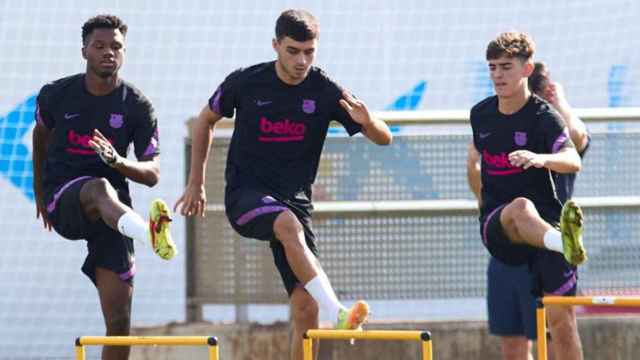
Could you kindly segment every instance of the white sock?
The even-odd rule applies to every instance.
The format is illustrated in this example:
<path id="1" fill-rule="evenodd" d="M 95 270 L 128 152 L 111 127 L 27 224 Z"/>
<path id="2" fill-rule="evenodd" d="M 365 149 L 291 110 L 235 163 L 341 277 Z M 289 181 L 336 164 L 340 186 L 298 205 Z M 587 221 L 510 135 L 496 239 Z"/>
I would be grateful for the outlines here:
<path id="1" fill-rule="evenodd" d="M 326 276 L 327 275 L 319 274 L 303 286 L 322 308 L 328 311 L 328 314 L 332 314 L 332 319 L 337 319 L 339 310 L 345 308 L 339 301 Z"/>
<path id="2" fill-rule="evenodd" d="M 546 248 L 563 254 L 563 246 L 561 234 L 557 229 L 551 228 L 544 235 L 543 241 Z"/>
<path id="3" fill-rule="evenodd" d="M 149 227 L 148 222 L 144 221 L 142 217 L 133 211 L 126 211 L 118 220 L 117 224 L 118 230 L 120 233 L 135 240 L 144 245 L 149 241 Z"/>

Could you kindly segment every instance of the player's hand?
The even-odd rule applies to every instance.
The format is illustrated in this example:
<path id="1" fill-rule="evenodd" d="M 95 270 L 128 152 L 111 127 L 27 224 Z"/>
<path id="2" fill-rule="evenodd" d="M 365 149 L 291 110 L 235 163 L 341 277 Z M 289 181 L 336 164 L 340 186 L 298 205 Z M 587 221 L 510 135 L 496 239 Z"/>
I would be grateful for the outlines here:
<path id="1" fill-rule="evenodd" d="M 562 85 L 556 82 L 551 82 L 544 91 L 544 98 L 552 105 L 556 108 L 563 105 L 566 100 L 564 90 Z"/>
<path id="2" fill-rule="evenodd" d="M 546 159 L 544 155 L 534 153 L 530 151 L 526 150 L 517 150 L 509 154 L 508 158 L 511 165 L 515 167 L 521 167 L 526 170 L 531 167 L 538 168 L 543 168 L 546 163 Z"/>
<path id="3" fill-rule="evenodd" d="M 184 194 L 177 200 L 173 207 L 174 213 L 180 212 L 181 215 L 186 216 L 199 215 L 204 217 L 205 213 L 204 209 L 206 204 L 206 193 L 204 185 L 197 186 L 195 185 L 188 185 L 185 190 Z"/>
<path id="4" fill-rule="evenodd" d="M 96 152 L 104 163 L 110 167 L 114 167 L 121 162 L 121 158 L 114 147 L 109 141 L 98 129 L 94 129 L 92 138 L 89 142 L 89 146 Z"/>
<path id="5" fill-rule="evenodd" d="M 42 218 L 43 226 L 46 230 L 50 231 L 52 230 L 52 226 L 48 218 L 48 214 L 46 205 L 40 196 L 36 195 L 36 217 L 37 219 Z"/>
<path id="6" fill-rule="evenodd" d="M 342 91 L 343 98 L 339 100 L 340 105 L 346 110 L 354 121 L 359 124 L 365 126 L 371 123 L 372 119 L 368 109 L 364 103 L 361 100 L 357 99 L 351 94 L 347 91 Z"/>

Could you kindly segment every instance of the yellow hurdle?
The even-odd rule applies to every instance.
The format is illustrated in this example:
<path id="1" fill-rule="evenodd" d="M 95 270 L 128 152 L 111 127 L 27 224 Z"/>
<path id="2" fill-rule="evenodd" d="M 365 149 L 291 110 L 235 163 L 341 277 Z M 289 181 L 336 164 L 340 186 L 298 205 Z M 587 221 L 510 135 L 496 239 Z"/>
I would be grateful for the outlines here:
<path id="1" fill-rule="evenodd" d="M 538 299 L 536 312 L 537 328 L 537 347 L 539 360 L 547 360 L 546 322 L 546 316 L 545 305 L 573 306 L 577 305 L 588 306 L 603 306 L 626 307 L 640 307 L 640 297 L 634 296 L 578 296 L 574 297 L 568 296 L 547 296 Z"/>
<path id="2" fill-rule="evenodd" d="M 138 345 L 147 346 L 152 345 L 175 346 L 208 346 L 209 350 L 209 360 L 219 360 L 218 341 L 216 337 L 210 336 L 84 336 L 76 339 L 75 348 L 76 360 L 85 360 L 85 346 L 95 345 L 116 346 L 134 346 Z"/>
<path id="3" fill-rule="evenodd" d="M 432 360 L 432 345 L 430 332 L 426 331 L 381 330 L 369 330 L 365 331 L 351 330 L 318 330 L 309 330 L 305 333 L 303 346 L 304 356 L 304 360 L 313 360 L 313 339 L 350 340 L 373 340 L 396 341 L 420 341 L 422 344 L 422 360 Z"/>

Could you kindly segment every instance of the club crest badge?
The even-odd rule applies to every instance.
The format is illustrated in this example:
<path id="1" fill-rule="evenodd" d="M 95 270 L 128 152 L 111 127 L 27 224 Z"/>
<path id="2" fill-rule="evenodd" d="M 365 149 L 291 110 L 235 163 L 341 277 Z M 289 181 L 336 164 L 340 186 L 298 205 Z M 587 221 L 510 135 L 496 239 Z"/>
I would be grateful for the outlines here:
<path id="1" fill-rule="evenodd" d="M 525 146 L 527 143 L 527 133 L 525 132 L 520 132 L 516 131 L 514 134 L 514 141 L 516 145 L 521 146 Z"/>
<path id="2" fill-rule="evenodd" d="M 302 108 L 303 112 L 307 114 L 311 114 L 315 112 L 316 108 L 316 104 L 315 100 L 304 99 L 303 101 Z"/>
<path id="3" fill-rule="evenodd" d="M 123 115 L 121 114 L 114 114 L 112 113 L 109 120 L 109 123 L 112 128 L 118 129 L 122 127 L 124 121 L 123 119 Z"/>

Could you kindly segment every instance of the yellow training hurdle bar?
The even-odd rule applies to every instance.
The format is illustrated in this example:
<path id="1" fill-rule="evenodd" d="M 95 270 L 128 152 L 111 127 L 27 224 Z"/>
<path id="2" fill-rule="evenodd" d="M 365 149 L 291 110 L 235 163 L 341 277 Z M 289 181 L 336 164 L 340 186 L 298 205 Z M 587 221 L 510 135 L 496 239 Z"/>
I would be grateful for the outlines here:
<path id="1" fill-rule="evenodd" d="M 626 296 L 578 296 L 574 297 L 568 296 L 546 296 L 538 299 L 536 312 L 537 332 L 537 348 L 539 360 L 547 360 L 546 318 L 545 305 L 576 306 L 574 305 L 591 306 L 603 306 L 626 307 L 640 307 L 640 297 Z"/>
<path id="2" fill-rule="evenodd" d="M 422 344 L 422 360 L 432 360 L 432 345 L 430 332 L 426 331 L 381 330 L 368 330 L 364 331 L 354 330 L 308 330 L 304 336 L 303 351 L 304 349 L 304 360 L 313 360 L 312 343 L 313 339 L 350 340 L 371 340 L 402 341 L 420 341 Z"/>
<path id="3" fill-rule="evenodd" d="M 76 360 L 85 360 L 85 346 L 92 345 L 121 346 L 144 345 L 142 346 L 156 345 L 173 346 L 171 345 L 182 346 L 208 346 L 209 350 L 209 360 L 219 360 L 218 341 L 216 337 L 210 336 L 84 336 L 76 339 L 75 348 Z"/>

